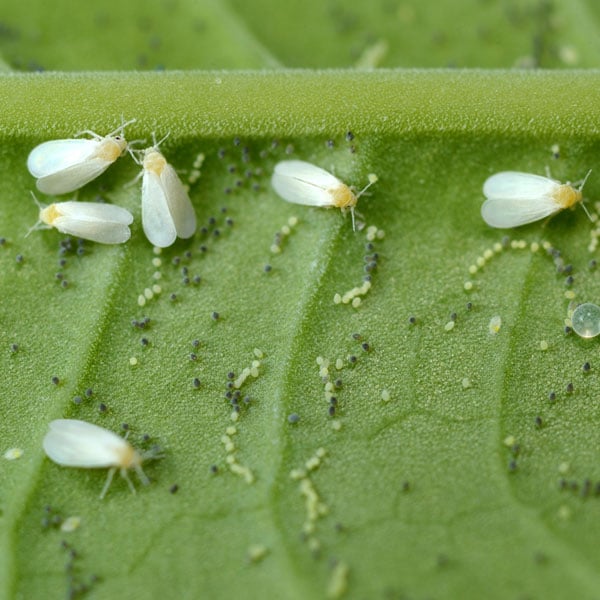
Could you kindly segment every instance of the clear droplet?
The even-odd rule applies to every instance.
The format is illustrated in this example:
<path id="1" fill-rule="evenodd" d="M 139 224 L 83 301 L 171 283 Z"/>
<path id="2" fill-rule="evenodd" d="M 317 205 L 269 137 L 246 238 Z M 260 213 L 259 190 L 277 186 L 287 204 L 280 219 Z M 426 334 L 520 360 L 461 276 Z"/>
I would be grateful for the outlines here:
<path id="1" fill-rule="evenodd" d="M 584 303 L 576 307 L 571 318 L 573 330 L 581 337 L 586 338 L 592 338 L 600 334 L 600 306 L 590 303 Z"/>

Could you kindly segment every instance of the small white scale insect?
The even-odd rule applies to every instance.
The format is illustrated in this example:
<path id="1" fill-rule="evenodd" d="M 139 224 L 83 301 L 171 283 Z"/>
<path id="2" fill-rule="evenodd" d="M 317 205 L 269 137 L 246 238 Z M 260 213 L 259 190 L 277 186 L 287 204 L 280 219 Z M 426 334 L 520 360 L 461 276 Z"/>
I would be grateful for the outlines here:
<path id="1" fill-rule="evenodd" d="M 119 206 L 101 203 L 70 201 L 54 203 L 44 207 L 40 204 L 32 193 L 33 198 L 39 208 L 39 221 L 30 230 L 27 235 L 33 230 L 43 228 L 55 228 L 62 233 L 105 244 L 115 244 L 127 242 L 131 235 L 129 226 L 133 221 L 133 217 L 130 212 Z"/>
<path id="2" fill-rule="evenodd" d="M 485 181 L 483 188 L 483 192 L 486 199 L 481 208 L 481 213 L 484 220 L 488 225 L 498 228 L 509 228 L 527 224 L 552 215 L 562 210 L 573 206 L 582 200 L 582 189 L 591 171 L 586 176 L 581 184 L 576 189 L 568 183 L 563 184 L 551 178 L 527 173 L 507 171 L 494 174 Z M 582 203 L 583 209 L 587 211 Z"/>
<path id="3" fill-rule="evenodd" d="M 272 186 L 278 195 L 288 202 L 310 206 L 327 207 L 336 207 L 344 210 L 349 209 L 352 216 L 353 229 L 355 230 L 355 219 L 354 210 L 358 200 L 372 184 L 379 180 L 375 174 L 369 174 L 369 182 L 360 192 L 356 193 L 348 186 L 332 174 L 317 166 L 307 162 L 298 160 L 290 160 L 277 163 L 274 170 L 271 181 Z"/>
<path id="4" fill-rule="evenodd" d="M 59 419 L 52 421 L 49 425 L 50 430 L 46 435 L 43 441 L 43 447 L 48 457 L 59 465 L 72 467 L 89 468 L 109 468 L 107 479 L 99 498 L 103 499 L 110 486 L 115 472 L 119 469 L 121 475 L 127 482 L 133 494 L 136 490 L 128 476 L 128 470 L 133 468 L 144 485 L 149 485 L 149 480 L 143 471 L 141 465 L 146 456 L 135 450 L 127 440 L 108 430 L 84 421 L 72 419 Z"/>
<path id="5" fill-rule="evenodd" d="M 37 180 L 36 185 L 39 190 L 47 194 L 58 195 L 68 193 L 80 188 L 100 175 L 128 149 L 128 144 L 123 135 L 124 127 L 136 121 L 133 119 L 123 124 L 114 131 L 105 136 L 101 136 L 89 130 L 81 132 L 91 135 L 93 139 L 68 139 L 47 141 L 37 146 L 30 152 L 27 161 L 27 167 L 30 172 Z"/>
<path id="6" fill-rule="evenodd" d="M 173 244 L 177 237 L 187 239 L 194 235 L 196 228 L 196 216 L 187 191 L 180 180 L 175 170 L 167 161 L 158 148 L 166 136 L 161 141 L 143 151 L 143 158 L 140 162 L 143 169 L 142 175 L 142 223 L 144 232 L 149 241 L 156 247 L 167 247 Z"/>

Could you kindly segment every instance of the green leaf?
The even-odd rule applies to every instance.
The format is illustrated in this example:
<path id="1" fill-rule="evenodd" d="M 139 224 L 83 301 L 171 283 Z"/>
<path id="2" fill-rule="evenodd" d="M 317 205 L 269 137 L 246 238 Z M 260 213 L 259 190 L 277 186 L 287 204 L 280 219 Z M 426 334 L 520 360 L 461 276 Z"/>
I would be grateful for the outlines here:
<path id="1" fill-rule="evenodd" d="M 479 215 L 484 180 L 495 171 L 518 170 L 577 181 L 594 168 L 584 190 L 588 210 L 596 213 L 599 71 L 275 70 L 280 65 L 306 67 L 597 66 L 597 6 L 590 2 L 440 3 L 439 11 L 417 2 L 116 2 L 88 5 L 57 2 L 6 3 L 0 27 L 0 70 L 61 70 L 50 74 L 0 75 L 0 223 L 0 369 L 5 376 L 0 437 L 0 597 L 5 598 L 464 598 L 596 598 L 598 586 L 598 430 L 596 342 L 563 333 L 570 300 L 596 302 L 600 286 L 594 266 L 596 227 L 579 207 L 508 233 L 488 228 Z M 119 247 L 71 242 L 55 230 L 30 231 L 39 213 L 28 192 L 36 186 L 26 169 L 26 157 L 35 144 L 92 129 L 103 135 L 132 117 L 128 140 L 169 136 L 161 148 L 189 187 L 200 225 L 195 237 L 156 254 L 142 235 L 138 167 L 127 155 L 79 193 L 79 200 L 106 199 L 135 213 L 131 241 Z M 141 451 L 160 444 L 164 458 L 143 463 L 152 485 L 145 487 L 131 474 L 136 496 L 117 475 L 104 501 L 98 499 L 107 472 L 61 467 L 44 456 L 41 443 L 51 420 L 64 417 L 86 420 L 123 434 Z M 380 179 L 358 203 L 362 230 L 352 232 L 350 214 L 284 203 L 269 187 L 273 166 L 289 158 L 311 161 L 361 190 L 372 172 Z M 369 266 L 372 285 L 358 306 L 335 302 L 336 295 L 360 286 L 375 252 L 377 267 Z M 241 386 L 237 418 L 226 393 L 252 361 L 261 362 Z M 218 68 L 222 71 L 73 73 L 68 70 Z M 60 530 L 65 518 L 82 519 L 74 531 Z M 24 451 L 19 459 L 1 458 L 10 448 Z M 492 317 L 502 318 L 497 333 L 489 331 Z M 369 243 L 369 225 L 383 232 Z"/>
<path id="2" fill-rule="evenodd" d="M 564 279 L 544 250 L 503 249 L 471 276 L 468 267 L 504 236 L 486 227 L 479 216 L 482 182 L 490 173 L 511 168 L 541 173 L 548 164 L 559 179 L 580 178 L 595 161 L 598 73 L 493 74 L 396 71 L 359 75 L 355 73 L 194 74 L 5 76 L 0 83 L 4 103 L 2 205 L 2 370 L 7 375 L 2 436 L 5 446 L 23 448 L 24 456 L 2 465 L 2 577 L 4 597 L 62 596 L 69 585 L 65 568 L 72 563 L 77 583 L 98 575 L 93 591 L 100 598 L 140 594 L 227 597 L 243 594 L 306 598 L 347 592 L 348 597 L 409 596 L 474 597 L 536 592 L 545 597 L 593 597 L 597 586 L 595 548 L 598 518 L 595 395 L 597 380 L 594 344 L 562 333 L 567 306 Z M 120 113 L 139 120 L 126 131 L 130 139 L 171 131 L 163 152 L 178 169 L 190 169 L 200 151 L 206 158 L 191 194 L 200 221 L 208 231 L 155 255 L 139 227 L 139 187 L 123 187 L 139 170 L 127 157 L 80 193 L 81 200 L 102 196 L 135 212 L 132 241 L 118 248 L 85 243 L 83 255 L 61 249 L 57 231 L 27 231 L 37 218 L 24 161 L 34 143 L 88 127 L 105 132 L 117 126 Z M 105 473 L 60 467 L 43 457 L 41 442 L 50 419 L 81 418 L 117 431 L 127 422 L 135 445 L 161 444 L 166 458 L 146 465 L 153 484 L 133 497 L 118 477 L 104 501 L 97 500 Z M 289 205 L 276 197 L 268 182 L 275 161 L 295 156 L 331 168 L 348 183 L 361 187 L 373 171 L 380 180 L 358 204 L 365 223 L 386 231 L 367 251 L 366 229 L 355 233 L 339 211 Z M 598 293 L 597 276 L 588 269 L 591 224 L 580 208 L 514 233 L 514 239 L 551 243 L 574 268 L 576 299 L 593 301 Z M 229 371 L 236 377 L 256 359 L 254 348 L 263 351 L 258 377 L 244 383 L 238 422 L 225 396 Z M 359 307 L 334 303 L 334 295 L 361 285 L 366 253 L 380 255 L 370 290 Z M 41 524 L 47 506 L 62 517 L 80 516 L 81 527 L 70 534 Z M 335 417 L 331 417 L 318 357 L 329 359 L 329 381 L 341 380 Z M 299 221 L 272 254 L 274 236 L 295 216 Z M 229 470 L 227 457 L 253 472 L 252 484 Z M 163 291 L 141 307 L 137 298 L 157 283 Z M 497 335 L 488 333 L 489 320 L 499 314 L 503 323 Z M 584 192 L 592 200 L 599 189 L 593 173 Z M 59 545 L 63 539 L 78 553 L 74 559 Z M 452 312 L 458 315 L 453 331 L 445 331 Z M 130 325 L 148 316 L 147 329 Z M 560 158 L 553 159 L 551 145 L 560 145 Z"/>

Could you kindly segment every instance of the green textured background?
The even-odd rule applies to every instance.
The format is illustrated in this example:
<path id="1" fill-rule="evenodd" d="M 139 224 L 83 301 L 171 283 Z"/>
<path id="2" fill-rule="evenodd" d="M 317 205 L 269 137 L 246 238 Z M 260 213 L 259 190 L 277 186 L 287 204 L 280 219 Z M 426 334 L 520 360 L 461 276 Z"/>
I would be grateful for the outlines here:
<path id="1" fill-rule="evenodd" d="M 480 220 L 481 186 L 488 174 L 508 169 L 542 173 L 547 165 L 558 180 L 577 180 L 594 168 L 584 191 L 590 211 L 598 198 L 600 70 L 600 54 L 600 9 L 593 1 L 365 1 L 189 1 L 101 2 L 90 8 L 65 2 L 6 2 L 0 21 L 0 238 L 0 368 L 4 383 L 0 401 L 0 587 L 0 598 L 350 598 L 413 599 L 438 598 L 591 599 L 599 596 L 600 477 L 597 343 L 563 334 L 570 288 L 578 301 L 595 301 L 600 287 L 588 245 L 593 227 L 580 208 L 513 232 L 492 231 Z M 89 128 L 105 134 L 123 119 L 138 119 L 126 132 L 129 140 L 171 133 L 162 150 L 185 181 L 199 152 L 206 154 L 201 176 L 190 192 L 203 232 L 162 252 L 161 294 L 139 308 L 137 296 L 154 283 L 154 254 L 141 229 L 139 184 L 126 187 L 140 169 L 126 156 L 78 194 L 85 201 L 100 196 L 131 209 L 136 218 L 131 242 L 117 248 L 85 243 L 82 255 L 69 251 L 60 267 L 60 233 L 48 229 L 24 236 L 37 219 L 25 157 L 35 144 Z M 127 422 L 135 446 L 161 445 L 166 457 L 146 464 L 152 483 L 133 496 L 118 476 L 104 501 L 98 500 L 105 472 L 62 468 L 46 459 L 40 445 L 50 420 L 77 417 L 117 431 Z M 333 303 L 333 296 L 362 283 L 366 232 L 356 232 L 339 212 L 288 205 L 273 194 L 268 180 L 275 162 L 291 157 L 315 162 L 360 189 L 373 171 L 380 180 L 358 204 L 364 223 L 385 229 L 385 238 L 374 243 L 379 259 L 371 290 L 358 309 Z M 251 399 L 237 422 L 236 458 L 256 475 L 252 485 L 228 470 L 222 437 L 232 420 L 225 394 L 228 372 L 238 373 L 254 359 L 254 347 L 264 351 L 260 374 L 242 389 Z M 506 248 L 473 277 L 467 269 L 507 233 L 511 239 L 551 243 L 574 268 L 570 286 L 547 253 Z M 307 537 L 305 499 L 289 472 L 304 466 L 320 447 L 327 453 L 309 478 L 326 510 Z M 335 431 L 316 357 L 342 358 Z M 51 515 L 82 517 L 81 527 L 71 533 L 41 522 Z M 294 215 L 300 220 L 276 256 L 269 251 L 275 234 Z M 25 450 L 20 460 L 7 461 L 1 455 L 13 446 Z M 495 314 L 503 318 L 498 335 L 489 334 L 488 323 Z M 267 550 L 261 561 L 248 558 L 255 544 Z M 130 324 L 146 315 L 152 320 L 144 331 Z M 453 331 L 444 330 L 452 312 L 458 315 Z M 347 568 L 337 588 L 331 581 Z"/>

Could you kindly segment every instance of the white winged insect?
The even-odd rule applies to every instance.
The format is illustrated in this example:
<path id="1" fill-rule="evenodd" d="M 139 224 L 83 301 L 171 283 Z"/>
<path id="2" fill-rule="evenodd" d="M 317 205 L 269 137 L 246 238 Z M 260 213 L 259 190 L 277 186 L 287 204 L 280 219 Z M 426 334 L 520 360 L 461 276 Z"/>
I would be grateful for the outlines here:
<path id="1" fill-rule="evenodd" d="M 573 206 L 582 200 L 582 189 L 591 171 L 586 176 L 581 184 L 576 188 L 568 183 L 563 184 L 549 177 L 526 173 L 508 171 L 494 174 L 485 181 L 483 188 L 483 192 L 486 199 L 481 208 L 482 217 L 488 225 L 497 228 L 509 228 L 527 224 L 552 215 L 562 210 Z"/>
<path id="2" fill-rule="evenodd" d="M 37 180 L 36 185 L 39 190 L 47 194 L 58 195 L 68 193 L 80 188 L 100 175 L 128 149 L 128 144 L 123 133 L 125 127 L 136 120 L 132 119 L 122 125 L 114 131 L 105 136 L 101 136 L 91 131 L 81 132 L 91 135 L 93 139 L 78 138 L 48 141 L 38 145 L 30 153 L 27 160 L 27 167 L 30 172 Z"/>
<path id="3" fill-rule="evenodd" d="M 352 216 L 353 229 L 355 230 L 355 221 L 354 210 L 360 196 L 379 178 L 374 174 L 369 174 L 369 183 L 360 192 L 356 193 L 348 186 L 332 174 L 321 168 L 308 162 L 298 160 L 280 161 L 276 164 L 271 181 L 272 186 L 278 195 L 288 202 L 305 205 L 323 207 L 336 207 L 344 210 L 349 209 Z"/>
<path id="4" fill-rule="evenodd" d="M 166 136 L 161 141 L 143 151 L 143 157 L 140 163 L 143 169 L 142 174 L 142 223 L 144 232 L 147 238 L 155 247 L 167 247 L 173 244 L 177 237 L 187 239 L 194 235 L 196 228 L 196 215 L 187 191 L 180 180 L 175 170 L 167 161 L 158 148 Z"/>
<path id="5" fill-rule="evenodd" d="M 33 198 L 39 208 L 39 220 L 28 233 L 36 229 L 53 227 L 62 233 L 104 244 L 114 244 L 123 243 L 129 240 L 131 234 L 129 226 L 133 221 L 133 217 L 129 211 L 119 206 L 104 203 L 69 201 L 54 203 L 44 207 L 40 204 L 32 193 Z"/>
<path id="6" fill-rule="evenodd" d="M 49 431 L 44 438 L 43 443 L 44 450 L 50 459 L 58 464 L 63 466 L 85 468 L 109 468 L 107 479 L 99 498 L 103 499 L 111 484 L 115 471 L 119 469 L 121 475 L 127 482 L 131 491 L 135 494 L 135 489 L 128 475 L 128 470 L 133 468 L 144 485 L 149 485 L 149 480 L 142 469 L 142 462 L 147 456 L 135 450 L 127 440 L 111 431 L 84 421 L 72 419 L 58 419 L 49 423 Z"/>

